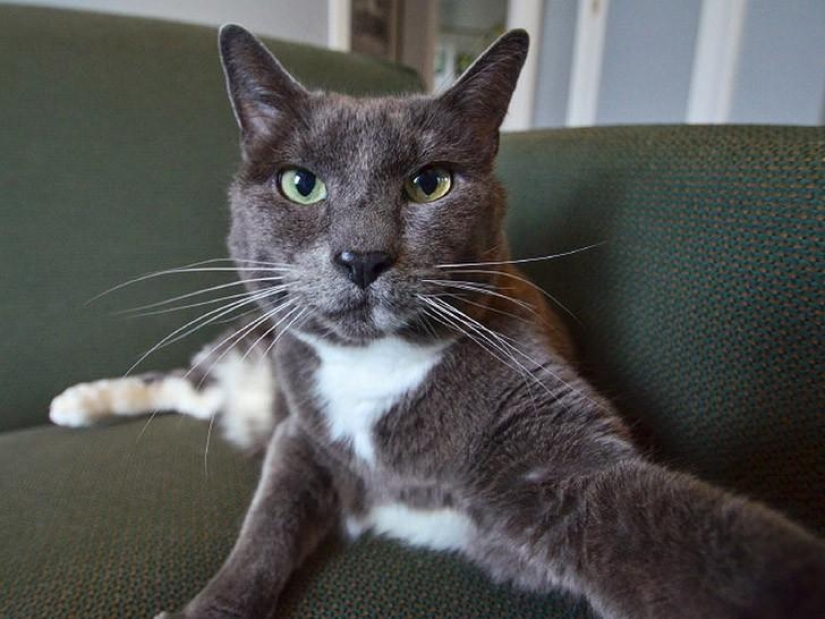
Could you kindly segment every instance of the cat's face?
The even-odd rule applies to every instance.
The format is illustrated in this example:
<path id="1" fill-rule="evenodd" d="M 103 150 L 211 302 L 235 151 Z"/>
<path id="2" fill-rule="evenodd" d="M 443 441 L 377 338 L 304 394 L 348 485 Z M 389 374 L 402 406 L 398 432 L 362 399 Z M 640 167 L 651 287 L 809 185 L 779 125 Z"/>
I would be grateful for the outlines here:
<path id="1" fill-rule="evenodd" d="M 248 281 L 278 274 L 284 291 L 259 301 L 265 311 L 275 311 L 273 321 L 300 317 L 300 328 L 350 341 L 362 341 L 393 333 L 416 331 L 426 306 L 422 296 L 449 292 L 436 282 L 450 278 L 443 265 L 494 260 L 505 249 L 502 234 L 504 197 L 492 174 L 500 124 L 526 52 L 527 42 L 524 33 L 511 33 L 492 47 L 452 89 L 437 97 L 419 96 L 363 99 L 306 91 L 245 31 L 233 26 L 222 30 L 221 46 L 230 92 L 242 133 L 243 163 L 231 190 L 232 224 L 229 249 L 240 266 L 262 268 L 242 271 Z M 263 290 L 274 282 L 247 282 L 252 290 Z M 266 272 L 266 262 L 283 271 Z"/>

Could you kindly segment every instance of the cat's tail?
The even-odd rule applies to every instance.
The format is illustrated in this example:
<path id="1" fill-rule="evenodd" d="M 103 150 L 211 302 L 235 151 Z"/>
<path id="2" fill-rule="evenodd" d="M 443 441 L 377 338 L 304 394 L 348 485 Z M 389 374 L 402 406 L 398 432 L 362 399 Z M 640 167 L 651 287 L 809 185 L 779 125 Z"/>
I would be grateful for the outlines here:
<path id="1" fill-rule="evenodd" d="M 276 410 L 277 388 L 272 363 L 268 356 L 255 350 L 232 350 L 220 356 L 208 347 L 194 358 L 190 369 L 151 373 L 137 376 L 93 381 L 72 386 L 51 401 L 49 416 L 53 423 L 69 427 L 83 427 L 120 417 L 130 417 L 173 412 L 208 421 L 214 418 L 229 441 L 243 449 L 256 449 L 265 444 L 276 424 Z"/>

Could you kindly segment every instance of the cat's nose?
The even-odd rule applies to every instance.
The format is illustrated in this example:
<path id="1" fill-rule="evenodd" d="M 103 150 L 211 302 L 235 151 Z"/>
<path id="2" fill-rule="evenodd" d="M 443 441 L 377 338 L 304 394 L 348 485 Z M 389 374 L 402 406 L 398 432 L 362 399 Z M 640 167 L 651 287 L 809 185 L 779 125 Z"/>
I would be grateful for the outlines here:
<path id="1" fill-rule="evenodd" d="M 366 289 L 371 284 L 394 263 L 393 257 L 385 252 L 366 252 L 344 251 L 334 256 L 333 261 L 342 268 L 350 280 L 362 289 Z"/>

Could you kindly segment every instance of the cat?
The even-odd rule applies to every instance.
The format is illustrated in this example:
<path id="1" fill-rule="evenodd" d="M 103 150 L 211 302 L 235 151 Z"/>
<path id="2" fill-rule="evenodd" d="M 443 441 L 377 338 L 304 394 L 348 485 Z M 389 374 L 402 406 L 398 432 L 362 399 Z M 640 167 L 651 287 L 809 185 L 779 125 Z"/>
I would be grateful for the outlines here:
<path id="1" fill-rule="evenodd" d="M 825 618 L 825 542 L 770 509 L 644 459 L 615 409 L 576 372 L 573 346 L 561 320 L 512 263 L 503 231 L 505 195 L 493 172 L 500 128 L 529 46 L 525 31 L 505 33 L 444 93 L 363 99 L 307 90 L 247 31 L 231 24 L 220 29 L 219 44 L 230 100 L 240 129 L 242 162 L 230 190 L 230 252 L 258 313 L 195 357 L 191 370 L 72 386 L 53 401 L 49 415 L 57 424 L 83 426 L 105 417 L 171 409 L 203 419 L 217 418 L 231 442 L 264 452 L 262 476 L 234 548 L 220 571 L 179 614 L 162 613 L 159 618 L 263 618 L 276 612 L 279 593 L 296 567 L 335 529 L 353 538 L 371 532 L 418 546 L 456 552 L 482 568 L 492 579 L 540 593 L 561 589 L 583 596 L 604 618 Z"/>

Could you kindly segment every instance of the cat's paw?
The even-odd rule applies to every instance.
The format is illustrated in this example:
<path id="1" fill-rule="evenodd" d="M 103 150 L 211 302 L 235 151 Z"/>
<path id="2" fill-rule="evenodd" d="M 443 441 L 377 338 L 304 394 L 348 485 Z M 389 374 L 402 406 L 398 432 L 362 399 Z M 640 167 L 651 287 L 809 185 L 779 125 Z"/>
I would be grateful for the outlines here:
<path id="1" fill-rule="evenodd" d="M 107 414 L 108 398 L 104 396 L 108 390 L 104 380 L 90 383 L 80 383 L 67 389 L 51 401 L 49 412 L 49 417 L 52 422 L 58 425 L 68 427 L 84 427 L 89 426 L 99 419 Z"/>

